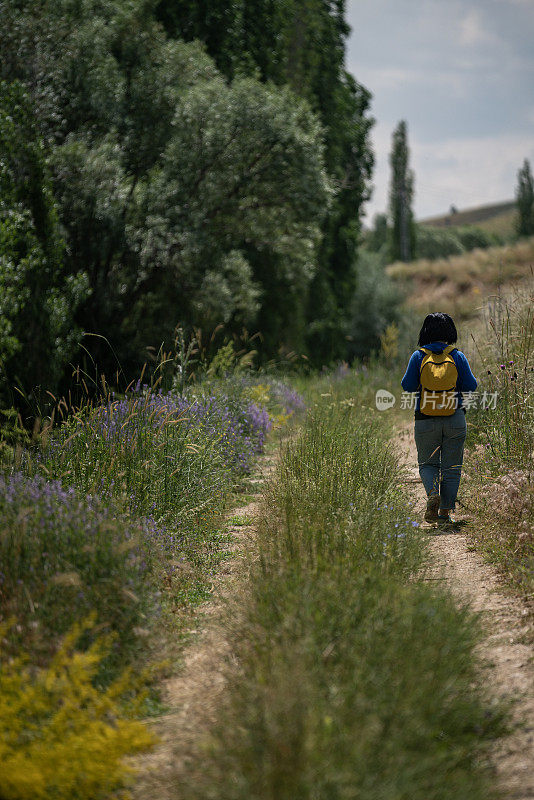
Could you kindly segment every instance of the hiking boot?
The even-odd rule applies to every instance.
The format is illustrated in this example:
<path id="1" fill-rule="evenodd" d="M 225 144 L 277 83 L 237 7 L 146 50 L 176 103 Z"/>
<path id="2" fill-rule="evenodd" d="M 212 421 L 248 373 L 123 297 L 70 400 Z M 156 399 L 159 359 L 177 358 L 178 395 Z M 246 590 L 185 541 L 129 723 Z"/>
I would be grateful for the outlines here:
<path id="1" fill-rule="evenodd" d="M 438 527 L 443 530 L 450 530 L 454 528 L 454 520 L 449 511 L 437 515 Z"/>
<path id="2" fill-rule="evenodd" d="M 424 515 L 424 519 L 426 522 L 433 523 L 438 522 L 439 517 L 438 516 L 439 503 L 440 499 L 438 494 L 428 496 L 426 510 Z"/>

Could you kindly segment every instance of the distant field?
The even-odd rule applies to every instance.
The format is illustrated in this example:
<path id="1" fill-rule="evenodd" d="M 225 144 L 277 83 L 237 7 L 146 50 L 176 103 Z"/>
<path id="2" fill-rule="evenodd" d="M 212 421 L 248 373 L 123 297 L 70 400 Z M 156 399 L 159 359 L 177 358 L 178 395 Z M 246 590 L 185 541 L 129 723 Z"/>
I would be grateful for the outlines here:
<path id="1" fill-rule="evenodd" d="M 534 237 L 510 245 L 476 250 L 457 256 L 435 260 L 420 259 L 409 263 L 397 262 L 387 267 L 388 274 L 406 290 L 406 306 L 418 313 L 426 313 L 430 310 L 441 310 L 461 319 L 473 317 L 487 298 L 505 288 L 531 281 L 534 274 Z"/>
<path id="2" fill-rule="evenodd" d="M 440 228 L 452 228 L 470 225 L 474 225 L 488 232 L 504 236 L 511 235 L 514 231 L 516 215 L 516 205 L 514 200 L 501 203 L 483 206 L 435 217 L 423 219 L 419 223 L 427 227 Z"/>

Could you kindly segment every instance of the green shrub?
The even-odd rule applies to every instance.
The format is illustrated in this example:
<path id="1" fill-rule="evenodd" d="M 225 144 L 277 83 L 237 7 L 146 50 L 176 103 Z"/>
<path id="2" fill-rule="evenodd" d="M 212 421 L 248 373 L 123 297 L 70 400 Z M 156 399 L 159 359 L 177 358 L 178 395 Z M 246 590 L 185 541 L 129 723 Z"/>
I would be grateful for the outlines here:
<path id="1" fill-rule="evenodd" d="M 357 287 L 352 304 L 349 331 L 348 353 L 350 359 L 356 358 L 360 359 L 370 356 L 372 352 L 380 350 L 380 337 L 389 325 L 401 321 L 400 304 L 403 298 L 397 287 L 386 273 L 383 258 L 378 254 L 361 251 L 358 262 L 358 272 Z"/>
<path id="2" fill-rule="evenodd" d="M 419 226 L 417 238 L 417 258 L 432 259 L 430 260 L 457 255 L 461 255 L 466 249 L 461 242 L 455 231 Z"/>
<path id="3" fill-rule="evenodd" d="M 460 227 L 455 229 L 455 233 L 465 251 L 470 251 L 476 249 L 485 249 L 495 245 L 504 244 L 497 236 L 493 235 L 482 229 L 473 226 Z"/>
<path id="4" fill-rule="evenodd" d="M 24 656 L 9 660 L 0 659 L 0 793 L 4 800 L 101 800 L 115 790 L 124 788 L 133 771 L 123 761 L 125 756 L 149 749 L 154 744 L 155 738 L 142 723 L 131 718 L 138 711 L 144 695 L 139 691 L 143 681 L 126 672 L 104 691 L 95 686 L 94 679 L 100 663 L 109 651 L 111 639 L 101 638 L 85 651 L 76 650 L 76 645 L 81 636 L 94 628 L 94 618 L 71 628 L 47 669 L 35 669 Z M 8 631 L 8 624 L 0 625 L 0 643 Z M 125 713 L 123 701 L 128 699 L 129 713 Z"/>

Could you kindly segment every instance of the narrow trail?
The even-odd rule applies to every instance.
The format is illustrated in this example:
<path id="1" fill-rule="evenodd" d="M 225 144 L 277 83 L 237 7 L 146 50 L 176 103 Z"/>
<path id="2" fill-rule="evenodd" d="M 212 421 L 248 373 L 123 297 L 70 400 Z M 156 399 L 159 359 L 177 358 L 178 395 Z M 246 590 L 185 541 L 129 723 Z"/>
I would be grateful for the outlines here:
<path id="1" fill-rule="evenodd" d="M 533 648 L 527 641 L 526 609 L 521 601 L 507 594 L 497 573 L 474 549 L 468 535 L 456 532 L 440 533 L 429 527 L 429 531 L 434 531 L 430 544 L 432 560 L 428 576 L 430 580 L 443 580 L 453 593 L 462 602 L 468 602 L 473 610 L 481 615 L 485 635 L 479 650 L 484 666 L 486 680 L 497 696 L 514 699 L 513 722 L 520 726 L 510 735 L 495 746 L 493 756 L 498 786 L 508 800 L 534 800 L 534 669 Z M 417 453 L 413 437 L 413 424 L 399 429 L 398 444 L 409 471 L 417 503 L 417 510 L 422 518 L 426 504 L 426 494 L 418 476 Z"/>
<path id="2" fill-rule="evenodd" d="M 161 695 L 169 711 L 156 721 L 153 727 L 160 740 L 153 752 L 136 758 L 133 764 L 139 773 L 132 791 L 133 800 L 187 800 L 180 792 L 177 776 L 183 773 L 187 763 L 197 755 L 198 742 L 203 740 L 216 721 L 221 698 L 225 685 L 225 668 L 231 655 L 222 620 L 226 600 L 243 578 L 243 557 L 254 541 L 255 527 L 262 484 L 274 468 L 277 456 L 267 455 L 262 457 L 252 482 L 258 489 L 251 502 L 241 507 L 233 508 L 228 516 L 229 520 L 241 518 L 248 524 L 231 524 L 227 531 L 233 536 L 229 549 L 230 556 L 218 572 L 212 588 L 212 599 L 202 607 L 201 618 L 196 621 L 198 629 L 190 632 L 197 637 L 186 649 L 183 665 L 177 673 L 165 681 Z"/>

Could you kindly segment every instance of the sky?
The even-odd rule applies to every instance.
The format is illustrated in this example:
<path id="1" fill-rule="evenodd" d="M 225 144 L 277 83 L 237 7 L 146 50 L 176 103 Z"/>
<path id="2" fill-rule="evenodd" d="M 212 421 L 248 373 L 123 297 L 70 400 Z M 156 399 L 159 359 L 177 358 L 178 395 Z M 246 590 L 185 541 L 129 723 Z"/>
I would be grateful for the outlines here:
<path id="1" fill-rule="evenodd" d="M 402 118 L 407 122 L 411 166 L 415 173 L 414 209 L 417 220 L 447 212 L 453 204 L 458 210 L 513 199 L 519 169 L 527 157 L 534 171 L 534 0 L 347 0 L 347 19 L 352 28 L 347 47 L 347 70 L 373 94 L 371 114 L 376 121 L 371 135 L 376 161 L 373 178 L 374 190 L 371 200 L 366 206 L 366 225 L 370 224 L 375 213 L 388 210 L 389 158 L 393 130 Z"/>

